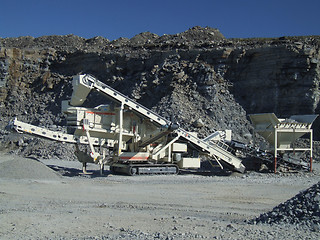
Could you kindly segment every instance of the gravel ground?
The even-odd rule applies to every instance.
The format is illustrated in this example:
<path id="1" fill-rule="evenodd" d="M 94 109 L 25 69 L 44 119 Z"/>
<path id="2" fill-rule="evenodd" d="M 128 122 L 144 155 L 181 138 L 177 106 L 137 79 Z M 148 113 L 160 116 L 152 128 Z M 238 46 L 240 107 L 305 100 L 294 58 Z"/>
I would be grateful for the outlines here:
<path id="1" fill-rule="evenodd" d="M 13 155 L 0 155 L 0 233 L 1 239 L 198 239 L 320 239 L 320 232 L 318 228 L 296 223 L 249 223 L 249 220 L 255 219 L 263 213 L 271 211 L 275 207 L 315 184 L 319 181 L 319 164 L 315 164 L 315 173 L 275 174 L 247 173 L 242 175 L 234 173 L 228 176 L 204 175 L 192 173 L 186 173 L 172 176 L 137 176 L 133 177 L 116 175 L 111 175 L 107 169 L 104 176 L 99 175 L 98 165 L 89 165 L 88 169 L 94 174 L 88 175 L 81 175 L 81 163 L 51 159 L 39 161 L 23 158 Z"/>

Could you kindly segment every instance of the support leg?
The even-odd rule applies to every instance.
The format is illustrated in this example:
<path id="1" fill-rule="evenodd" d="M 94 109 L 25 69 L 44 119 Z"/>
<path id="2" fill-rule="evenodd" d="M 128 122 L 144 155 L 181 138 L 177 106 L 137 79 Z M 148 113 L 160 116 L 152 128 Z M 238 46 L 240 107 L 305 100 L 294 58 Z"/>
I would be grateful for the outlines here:
<path id="1" fill-rule="evenodd" d="M 310 135 L 310 172 L 312 172 L 312 164 L 313 158 L 312 160 L 313 156 L 313 131 L 311 128 Z"/>
<path id="2" fill-rule="evenodd" d="M 92 173 L 91 172 L 87 172 L 86 166 L 87 168 L 87 163 L 86 162 L 82 162 L 83 165 L 82 170 L 83 173 L 81 174 L 91 175 Z"/>
<path id="3" fill-rule="evenodd" d="M 82 163 L 83 165 L 82 169 L 83 173 L 84 174 L 88 174 L 87 169 L 86 171 L 87 163 L 85 162 Z"/>
<path id="4" fill-rule="evenodd" d="M 103 176 L 104 174 L 104 165 L 102 162 L 100 165 L 100 175 Z"/>

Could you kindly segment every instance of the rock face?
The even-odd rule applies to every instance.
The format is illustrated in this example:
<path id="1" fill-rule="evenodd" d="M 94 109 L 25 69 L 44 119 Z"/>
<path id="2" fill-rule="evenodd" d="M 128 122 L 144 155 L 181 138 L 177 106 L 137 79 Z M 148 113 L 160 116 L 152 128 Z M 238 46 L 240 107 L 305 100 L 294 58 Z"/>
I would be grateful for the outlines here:
<path id="1" fill-rule="evenodd" d="M 235 68 L 230 71 L 227 78 L 231 80 L 234 84 L 235 91 L 238 99 L 245 107 L 250 112 L 273 111 L 278 114 L 287 115 L 298 113 L 312 113 L 316 112 L 319 101 L 319 92 L 317 91 L 319 87 L 319 66 L 318 62 L 319 56 L 319 52 L 316 47 L 306 46 L 300 42 L 294 42 L 290 44 L 284 44 L 247 50 L 240 59 L 238 53 L 234 63 Z"/>
<path id="2" fill-rule="evenodd" d="M 218 29 L 195 27 L 182 33 L 160 36 L 148 32 L 139 34 L 130 39 L 122 38 L 112 41 L 99 37 L 85 39 L 73 35 L 61 36 L 46 36 L 37 38 L 27 37 L 0 39 L 0 111 L 1 115 L 0 126 L 5 126 L 10 119 L 16 116 L 23 121 L 48 127 L 59 127 L 64 125 L 64 117 L 60 112 L 61 100 L 70 98 L 72 91 L 71 80 L 73 75 L 81 73 L 89 73 L 116 89 L 168 118 L 173 118 L 189 131 L 197 131 L 202 138 L 215 130 L 231 129 L 236 140 L 249 141 L 251 126 L 246 116 L 250 113 L 273 112 L 282 117 L 298 114 L 312 114 L 319 113 L 319 92 L 320 54 L 319 50 L 320 36 L 271 39 L 225 39 Z M 86 102 L 87 106 L 95 106 L 107 100 L 92 94 Z M 320 133 L 315 126 L 315 136 L 320 138 Z M 201 118 L 201 124 L 192 124 Z"/>

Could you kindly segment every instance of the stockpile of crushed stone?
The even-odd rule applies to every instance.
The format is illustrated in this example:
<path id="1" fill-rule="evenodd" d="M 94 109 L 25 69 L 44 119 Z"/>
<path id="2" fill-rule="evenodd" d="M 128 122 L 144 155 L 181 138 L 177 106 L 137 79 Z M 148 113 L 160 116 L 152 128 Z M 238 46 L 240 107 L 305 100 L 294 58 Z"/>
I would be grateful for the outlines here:
<path id="1" fill-rule="evenodd" d="M 315 230 L 320 230 L 320 181 L 314 185 L 306 190 L 298 194 L 292 198 L 272 209 L 272 211 L 262 214 L 257 218 L 250 223 L 260 223 L 277 224 L 281 223 L 288 224 L 304 225 L 309 227 Z"/>
<path id="2" fill-rule="evenodd" d="M 42 163 L 36 160 L 28 158 L 23 158 L 18 156 L 10 155 L 2 155 L 0 158 L 0 178 L 18 179 L 22 179 L 53 180 L 59 179 L 60 175 Z"/>
<path id="3" fill-rule="evenodd" d="M 13 131 L 1 130 L 0 128 L 0 152 L 19 155 L 29 158 L 41 159 L 45 159 L 56 158 L 66 160 L 76 160 L 74 153 L 74 144 L 65 144 L 58 142 L 52 141 L 48 139 L 40 138 L 26 134 L 21 134 Z"/>

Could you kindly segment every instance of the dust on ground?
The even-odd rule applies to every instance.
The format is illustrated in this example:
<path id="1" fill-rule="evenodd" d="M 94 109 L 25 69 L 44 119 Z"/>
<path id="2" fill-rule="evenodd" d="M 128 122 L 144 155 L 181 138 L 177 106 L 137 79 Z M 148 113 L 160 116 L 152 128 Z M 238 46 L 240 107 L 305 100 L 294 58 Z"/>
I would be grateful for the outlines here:
<path id="1" fill-rule="evenodd" d="M 81 163 L 76 162 L 53 159 L 39 161 L 20 157 L 15 155 L 2 155 L 0 157 L 0 239 L 161 239 L 270 239 L 320 239 L 320 230 L 316 227 L 309 227 L 296 224 L 249 224 L 248 220 L 256 218 L 262 213 L 270 211 L 276 206 L 315 184 L 319 181 L 319 167 L 316 163 L 314 173 L 276 174 L 249 173 L 221 176 L 206 174 L 186 173 L 175 175 L 133 176 L 111 175 L 107 168 L 104 176 L 99 176 L 99 166 L 89 164 L 88 169 L 93 173 L 89 175 L 81 175 Z"/>

